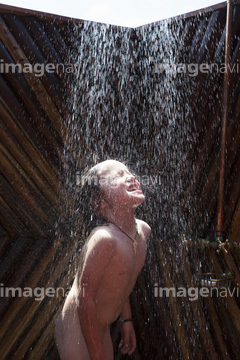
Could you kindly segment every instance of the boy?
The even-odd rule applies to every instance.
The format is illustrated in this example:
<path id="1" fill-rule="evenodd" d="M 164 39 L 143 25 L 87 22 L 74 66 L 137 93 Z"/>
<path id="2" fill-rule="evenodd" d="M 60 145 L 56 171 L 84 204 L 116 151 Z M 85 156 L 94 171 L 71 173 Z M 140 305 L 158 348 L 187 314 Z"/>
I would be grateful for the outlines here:
<path id="1" fill-rule="evenodd" d="M 81 204 L 86 204 L 92 208 L 95 215 L 104 220 L 105 224 L 95 227 L 88 238 L 82 251 L 82 259 L 71 290 L 68 295 L 62 311 L 57 320 L 55 331 L 55 338 L 61 360 L 113 360 L 113 348 L 110 335 L 110 325 L 120 316 L 122 339 L 119 346 L 123 354 L 132 354 L 136 347 L 136 339 L 131 317 L 131 310 L 129 300 L 129 296 L 135 284 L 138 275 L 144 264 L 146 253 L 147 241 L 151 231 L 149 226 L 144 222 L 135 218 L 134 211 L 145 199 L 139 183 L 122 163 L 112 160 L 107 160 L 95 166 L 87 177 L 84 185 L 85 191 L 81 193 L 87 195 L 90 201 L 83 197 Z M 97 181 L 92 188 L 89 179 L 94 176 Z M 90 187 L 90 192 L 86 190 L 86 186 Z"/>

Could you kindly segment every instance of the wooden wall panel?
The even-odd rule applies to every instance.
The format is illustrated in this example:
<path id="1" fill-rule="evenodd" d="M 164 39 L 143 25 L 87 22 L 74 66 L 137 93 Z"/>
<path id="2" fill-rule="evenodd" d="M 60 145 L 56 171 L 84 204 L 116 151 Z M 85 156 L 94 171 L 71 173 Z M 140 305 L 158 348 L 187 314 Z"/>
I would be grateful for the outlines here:
<path id="1" fill-rule="evenodd" d="M 77 170 L 81 175 L 85 168 L 107 158 L 124 160 L 142 176 L 150 176 L 158 182 L 142 185 L 146 195 L 146 204 L 138 213 L 153 227 L 145 266 L 131 296 L 138 346 L 133 356 L 134 360 L 239 359 L 239 328 L 240 302 L 237 292 L 240 285 L 239 265 L 240 203 L 239 171 L 240 147 L 240 80 L 238 71 L 231 72 L 226 164 L 224 238 L 228 237 L 231 248 L 227 254 L 222 250 L 218 253 L 212 243 L 215 239 L 217 212 L 218 181 L 223 87 L 223 72 L 209 74 L 201 73 L 193 77 L 185 73 L 158 73 L 155 66 L 164 61 L 187 64 L 220 63 L 224 61 L 225 19 L 226 15 L 225 2 L 203 12 L 198 12 L 133 29 L 111 26 L 0 6 L 0 67 L 3 63 L 35 63 L 70 64 L 77 66 L 73 72 L 60 71 L 36 76 L 31 73 L 0 73 L 0 295 L 3 287 L 62 288 L 66 291 L 71 285 L 80 253 L 69 238 L 69 226 L 73 202 Z M 58 359 L 53 337 L 54 323 L 64 301 L 64 295 L 51 297 L 45 296 L 41 302 L 30 297 L 0 297 L 0 335 L 1 359 Z M 229 269 L 234 273 L 230 291 L 236 290 L 233 296 L 200 298 L 193 302 L 189 297 L 155 296 L 156 287 L 195 287 L 195 276 L 200 273 L 215 272 L 221 274 Z M 240 28 L 239 23 L 240 7 L 234 4 L 231 52 L 231 67 L 239 63 Z M 115 323 L 112 328 L 116 359 L 124 358 L 117 349 L 120 328 Z M 198 237 L 208 239 L 203 244 Z"/>

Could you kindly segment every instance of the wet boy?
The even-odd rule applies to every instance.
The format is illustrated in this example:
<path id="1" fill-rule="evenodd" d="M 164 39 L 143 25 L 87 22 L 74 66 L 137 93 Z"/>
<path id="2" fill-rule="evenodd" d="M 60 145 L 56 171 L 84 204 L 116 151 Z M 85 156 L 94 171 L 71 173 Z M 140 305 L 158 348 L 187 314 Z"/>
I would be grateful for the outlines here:
<path id="1" fill-rule="evenodd" d="M 97 177 L 98 183 L 90 195 L 88 206 L 91 206 L 95 214 L 106 222 L 101 225 L 95 227 L 89 236 L 82 251 L 82 259 L 71 290 L 68 295 L 62 311 L 56 322 L 55 337 L 61 360 L 113 360 L 113 349 L 109 327 L 116 319 L 120 319 L 122 338 L 120 347 L 123 354 L 132 354 L 136 347 L 136 340 L 133 325 L 129 297 L 138 275 L 144 264 L 146 254 L 147 240 L 150 234 L 150 227 L 144 222 L 135 218 L 134 214 L 135 210 L 145 199 L 139 183 L 129 171 L 127 167 L 118 161 L 108 160 L 95 166 L 91 171 L 91 175 Z"/>

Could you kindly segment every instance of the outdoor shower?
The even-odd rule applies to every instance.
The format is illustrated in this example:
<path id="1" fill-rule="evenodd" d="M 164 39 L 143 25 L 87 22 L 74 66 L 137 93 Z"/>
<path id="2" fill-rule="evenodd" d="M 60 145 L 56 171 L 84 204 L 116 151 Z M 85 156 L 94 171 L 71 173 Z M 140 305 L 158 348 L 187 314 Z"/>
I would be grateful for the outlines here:
<path id="1" fill-rule="evenodd" d="M 230 66 L 231 56 L 231 40 L 232 18 L 233 5 L 240 3 L 239 1 L 229 0 L 227 2 L 226 20 L 225 43 L 225 68 L 223 88 L 223 104 L 221 128 L 221 146 L 220 150 L 219 179 L 218 204 L 218 211 L 216 233 L 216 240 L 212 242 L 201 239 L 194 242 L 191 239 L 187 240 L 184 234 L 183 237 L 183 243 L 185 244 L 187 251 L 194 246 L 207 248 L 214 248 L 218 254 L 222 251 L 226 254 L 231 250 L 236 250 L 239 252 L 240 248 L 240 244 L 235 242 L 230 243 L 227 238 L 224 242 L 223 233 L 224 203 L 224 195 L 225 169 L 226 137 L 228 113 L 229 91 Z M 212 287 L 216 286 L 217 287 L 223 286 L 230 287 L 231 282 L 234 278 L 234 274 L 238 273 L 231 268 L 222 274 L 208 273 L 196 274 L 196 284 L 199 286 Z M 235 264 L 231 261 L 231 262 L 235 269 Z"/>
<path id="2" fill-rule="evenodd" d="M 1 155 L 0 184 L 2 191 L 0 200 L 1 270 L 1 288 L 56 289 L 55 297 L 45 296 L 43 300 L 27 297 L 1 298 L 1 327 L 0 342 L 2 358 L 56 359 L 53 337 L 54 322 L 60 310 L 76 269 L 74 243 L 69 240 L 70 219 L 75 186 L 85 168 L 107 157 L 125 159 L 141 178 L 146 200 L 144 207 L 139 210 L 152 229 L 146 266 L 132 295 L 133 314 L 137 336 L 138 347 L 133 359 L 138 360 L 238 359 L 240 352 L 240 298 L 239 289 L 240 243 L 240 90 L 240 8 L 235 1 L 229 2 L 227 26 L 226 21 L 227 1 L 208 8 L 134 29 L 117 27 L 33 12 L 1 5 L 0 24 L 1 30 L 0 65 L 9 64 L 24 70 L 26 64 L 63 64 L 58 73 L 45 73 L 42 77 L 23 72 L 0 74 L 2 94 L 0 104 Z M 224 74 L 226 34 L 231 44 L 230 74 Z M 220 153 L 220 137 L 226 137 L 226 149 Z M 205 289 L 214 296 L 203 297 L 200 293 L 201 288 Z M 159 292 L 159 288 L 169 290 L 171 296 Z M 174 297 L 169 289 L 174 289 L 179 296 Z M 225 287 L 227 296 L 219 295 Z M 225 115 L 225 126 L 219 125 Z M 76 72 L 67 71 L 69 64 Z"/>

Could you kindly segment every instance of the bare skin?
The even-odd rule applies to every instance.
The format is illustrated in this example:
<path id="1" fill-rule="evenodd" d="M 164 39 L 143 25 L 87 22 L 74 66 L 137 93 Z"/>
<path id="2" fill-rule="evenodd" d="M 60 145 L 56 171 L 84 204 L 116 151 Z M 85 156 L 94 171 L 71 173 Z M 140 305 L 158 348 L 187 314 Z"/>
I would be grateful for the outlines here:
<path id="1" fill-rule="evenodd" d="M 150 228 L 144 221 L 134 219 L 134 210 L 145 200 L 139 184 L 124 165 L 116 161 L 107 161 L 102 163 L 101 174 L 106 179 L 111 177 L 111 183 L 106 181 L 102 186 L 103 196 L 98 210 L 107 221 L 106 225 L 95 228 L 89 237 L 82 251 L 82 259 L 71 290 L 67 298 L 63 309 L 56 322 L 55 337 L 61 360 L 113 360 L 113 350 L 109 327 L 119 316 L 123 319 L 131 318 L 131 310 L 129 302 L 129 296 L 134 286 L 137 277 L 144 264 L 146 254 L 147 240 L 150 234 Z M 126 322 L 121 325 L 122 339 L 120 346 L 122 353 L 131 355 L 136 347 L 136 340 L 132 322 Z M 124 230 L 131 238 L 135 238 L 136 228 L 138 232 L 137 239 L 137 250 L 135 255 L 132 246 L 132 240 L 119 229 Z M 120 227 L 118 229 L 114 224 Z"/>

